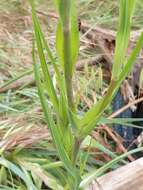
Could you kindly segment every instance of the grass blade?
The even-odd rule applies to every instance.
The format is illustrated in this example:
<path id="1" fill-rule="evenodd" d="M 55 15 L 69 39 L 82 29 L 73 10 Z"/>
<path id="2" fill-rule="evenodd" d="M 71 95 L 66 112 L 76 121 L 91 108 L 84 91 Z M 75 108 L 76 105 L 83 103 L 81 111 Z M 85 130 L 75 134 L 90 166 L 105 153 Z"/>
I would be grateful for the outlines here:
<path id="1" fill-rule="evenodd" d="M 141 34 L 134 49 L 133 50 L 127 62 L 124 67 L 124 69 L 119 76 L 119 79 L 116 81 L 111 81 L 111 83 L 108 90 L 106 95 L 86 113 L 81 122 L 82 128 L 81 126 L 82 133 L 81 131 L 81 135 L 85 136 L 91 132 L 92 130 L 96 125 L 99 119 L 104 111 L 112 100 L 116 92 L 120 86 L 121 83 L 129 73 L 134 64 L 137 57 L 140 51 L 143 46 L 143 33 L 141 33 Z"/>
<path id="2" fill-rule="evenodd" d="M 120 13 L 119 28 L 116 39 L 116 44 L 114 60 L 112 76 L 112 80 L 118 80 L 120 73 L 124 65 L 126 56 L 126 52 L 128 45 L 130 36 L 131 20 L 133 12 L 133 11 L 135 4 L 136 1 L 135 0 L 129 1 L 131 0 L 120 0 Z"/>
<path id="3" fill-rule="evenodd" d="M 32 10 L 32 16 L 34 28 L 35 37 L 37 45 L 39 57 L 40 59 L 42 69 L 44 77 L 45 83 L 46 88 L 50 98 L 52 102 L 54 107 L 58 114 L 58 99 L 52 82 L 48 68 L 46 61 L 46 60 L 43 50 L 43 46 L 40 34 L 39 33 L 39 28 L 36 21 L 36 16 L 35 12 L 34 5 L 33 1 L 29 1 L 31 2 Z"/>
<path id="4" fill-rule="evenodd" d="M 45 118 L 47 122 L 47 124 L 51 132 L 52 137 L 57 149 L 59 156 L 63 163 L 65 167 L 69 172 L 72 176 L 75 176 L 75 173 L 73 172 L 73 168 L 71 164 L 70 160 L 67 153 L 66 152 L 62 143 L 62 139 L 61 132 L 58 126 L 55 125 L 53 119 L 52 121 L 50 110 L 49 110 L 47 105 L 45 95 L 44 97 L 44 92 L 41 81 L 38 68 L 36 62 L 35 64 L 35 60 L 34 49 L 33 50 L 33 60 L 35 76 L 37 84 L 39 95 L 41 103 L 45 116 Z"/>
<path id="5" fill-rule="evenodd" d="M 26 178 L 28 177 L 23 173 L 25 172 L 22 172 L 22 170 L 12 163 L 4 158 L 0 157 L 0 164 L 5 167 L 9 169 L 10 170 L 20 178 L 24 181 L 27 187 L 27 189 L 32 190 L 38 190 L 34 185 L 32 182 L 33 181 L 28 179 L 30 178 Z"/>

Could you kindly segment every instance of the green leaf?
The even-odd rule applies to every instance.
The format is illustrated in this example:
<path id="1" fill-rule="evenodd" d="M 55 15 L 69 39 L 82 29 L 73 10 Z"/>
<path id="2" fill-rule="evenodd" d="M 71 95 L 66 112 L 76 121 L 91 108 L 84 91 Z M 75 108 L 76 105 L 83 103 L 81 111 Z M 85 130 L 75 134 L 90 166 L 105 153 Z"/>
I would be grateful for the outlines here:
<path id="1" fill-rule="evenodd" d="M 80 123 L 81 127 L 81 130 L 79 134 L 83 136 L 84 137 L 91 132 L 96 125 L 100 118 L 102 114 L 112 100 L 116 92 L 120 86 L 121 83 L 129 73 L 131 70 L 140 51 L 143 46 L 143 32 L 142 32 L 138 40 L 136 45 L 131 54 L 127 62 L 124 67 L 123 71 L 120 73 L 119 78 L 117 81 L 111 81 L 111 83 L 107 92 L 105 96 L 100 100 L 85 114 Z"/>
<path id="2" fill-rule="evenodd" d="M 68 0 L 66 4 L 65 1 L 66 0 L 62 0 L 58 2 L 59 7 L 60 17 L 57 29 L 56 40 L 56 42 L 57 52 L 62 65 L 64 72 L 69 71 L 71 77 L 73 74 L 74 68 L 77 58 L 79 47 L 79 36 L 78 25 L 77 21 L 78 21 L 77 17 L 75 1 L 72 1 Z M 65 27 L 64 25 L 65 23 Z"/>
<path id="3" fill-rule="evenodd" d="M 0 169 L 0 184 L 6 184 L 7 182 L 7 174 L 6 170 L 4 166 L 3 165 Z"/>
<path id="4" fill-rule="evenodd" d="M 117 84 L 113 82 L 114 83 L 111 83 L 107 92 L 106 95 L 97 102 L 83 117 L 80 122 L 80 128 L 79 135 L 83 138 L 90 133 L 97 124 L 97 123 L 102 115 L 102 114 L 109 104 L 113 98 L 114 95 L 116 91 L 116 88 L 119 87 L 115 85 Z"/>
<path id="5" fill-rule="evenodd" d="M 4 111 L 9 111 L 18 112 L 19 114 L 20 111 L 11 107 L 7 105 L 3 104 L 0 103 L 0 108 L 6 110 Z"/>
<path id="6" fill-rule="evenodd" d="M 27 75 L 29 75 L 33 73 L 33 69 L 31 69 L 27 71 L 14 78 L 13 78 L 0 86 L 0 89 L 6 88 L 8 86 L 20 79 L 26 76 Z"/>
<path id="7" fill-rule="evenodd" d="M 61 190 L 63 190 L 63 188 L 58 182 L 55 178 L 55 177 L 51 175 L 47 172 L 44 170 L 43 169 L 39 164 L 34 163 L 26 162 L 22 160 L 18 161 L 20 162 L 20 166 L 21 164 L 26 170 L 31 172 L 33 175 L 36 181 L 38 181 L 39 184 L 42 184 L 43 181 L 44 183 L 47 187 L 49 187 L 54 190 L 56 189 Z"/>
<path id="8" fill-rule="evenodd" d="M 14 164 L 2 157 L 0 157 L 0 165 L 1 165 L 12 171 L 13 173 L 24 181 L 26 185 L 28 190 L 38 190 L 34 185 L 32 181 L 33 180 L 30 180 L 20 168 Z"/>
<path id="9" fill-rule="evenodd" d="M 120 13 L 119 28 L 117 34 L 116 41 L 116 45 L 114 59 L 113 70 L 112 75 L 112 79 L 114 80 L 118 80 L 120 74 L 124 66 L 125 61 L 126 57 L 126 52 L 128 45 L 130 37 L 131 20 L 133 12 L 134 7 L 136 2 L 136 0 L 120 0 Z"/>
<path id="10" fill-rule="evenodd" d="M 65 128 L 67 125 L 67 108 L 68 108 L 67 104 L 67 100 L 65 94 L 66 94 L 65 91 L 65 87 L 63 75 L 61 75 L 59 70 L 56 64 L 56 62 L 53 56 L 48 43 L 47 43 L 43 33 L 41 29 L 41 27 L 35 11 L 34 4 L 33 7 L 34 20 L 36 24 L 37 25 L 36 30 L 38 30 L 41 40 L 43 43 L 43 48 L 45 48 L 47 53 L 48 57 L 52 64 L 55 72 L 56 73 L 57 81 L 59 85 L 58 85 L 60 93 L 59 102 L 59 109 L 56 104 L 56 111 L 59 111 L 60 119 L 60 123 L 63 128 Z M 55 96 L 55 102 L 57 102 L 56 98 Z M 48 93 L 50 90 L 49 88 Z M 54 92 L 53 93 L 54 95 Z"/>
<path id="11" fill-rule="evenodd" d="M 98 123 L 98 125 L 107 124 L 118 124 L 123 125 L 129 127 L 138 128 L 142 129 L 142 126 L 140 126 L 130 123 L 132 122 L 136 122 L 143 121 L 143 119 L 141 118 L 117 118 L 111 119 L 101 118 L 101 119 Z"/>
<path id="12" fill-rule="evenodd" d="M 38 89 L 40 99 L 41 103 L 45 116 L 45 118 L 47 122 L 48 128 L 49 128 L 51 132 L 52 138 L 56 146 L 59 156 L 63 163 L 65 167 L 74 178 L 75 176 L 75 172 L 68 155 L 64 148 L 64 147 L 62 139 L 63 138 L 61 134 L 61 131 L 59 127 L 60 126 L 56 126 L 52 118 L 51 113 L 46 102 L 46 99 L 44 95 L 44 90 L 42 85 L 38 68 L 36 62 L 35 64 L 35 59 L 34 48 L 33 50 L 33 60 L 35 76 Z"/>
<path id="13" fill-rule="evenodd" d="M 42 69 L 44 77 L 45 86 L 47 90 L 49 96 L 57 113 L 58 113 L 58 99 L 52 82 L 50 74 L 48 68 L 46 61 L 46 60 L 43 49 L 43 45 L 40 33 L 39 25 L 37 21 L 37 17 L 35 11 L 35 9 L 33 1 L 29 1 L 31 2 L 32 10 L 32 16 L 34 28 L 35 37 L 37 45 L 39 57 L 41 64 Z"/>
<path id="14" fill-rule="evenodd" d="M 119 77 L 119 79 L 117 83 L 118 83 L 118 87 L 121 83 L 130 72 L 133 67 L 134 64 L 136 59 L 139 54 L 140 51 L 143 46 L 143 32 L 142 32 L 137 41 L 136 45 L 133 50 L 128 59 L 124 67 L 124 68 Z"/>
<path id="15" fill-rule="evenodd" d="M 105 147 L 97 141 L 95 141 L 95 139 L 90 136 L 87 136 L 82 143 L 81 147 L 83 147 L 83 148 L 88 146 L 90 142 L 90 148 L 92 148 L 93 147 L 98 149 L 108 155 L 112 158 L 117 158 L 118 156 L 116 154 Z M 122 160 L 123 163 L 129 163 L 126 161 Z"/>

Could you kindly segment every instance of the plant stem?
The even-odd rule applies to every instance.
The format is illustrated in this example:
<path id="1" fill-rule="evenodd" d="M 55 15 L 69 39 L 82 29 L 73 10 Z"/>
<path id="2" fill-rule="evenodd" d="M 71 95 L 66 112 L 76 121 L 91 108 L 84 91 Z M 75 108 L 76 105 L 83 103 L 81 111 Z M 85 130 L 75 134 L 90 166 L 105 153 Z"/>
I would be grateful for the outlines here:
<path id="1" fill-rule="evenodd" d="M 81 140 L 77 137 L 75 137 L 75 140 L 73 149 L 73 153 L 72 156 L 73 154 L 72 161 L 73 165 L 76 165 L 76 163 L 79 151 L 81 143 Z"/>
<path id="2" fill-rule="evenodd" d="M 64 71 L 65 81 L 66 89 L 68 104 L 71 110 L 73 111 L 74 109 L 73 93 L 72 80 L 72 76 L 70 68 L 71 62 L 71 44 L 70 37 L 71 39 L 70 32 L 70 0 L 65 0 L 62 2 L 66 5 L 64 5 L 65 8 L 63 22 L 63 30 L 64 46 L 64 66 L 65 70 Z"/>

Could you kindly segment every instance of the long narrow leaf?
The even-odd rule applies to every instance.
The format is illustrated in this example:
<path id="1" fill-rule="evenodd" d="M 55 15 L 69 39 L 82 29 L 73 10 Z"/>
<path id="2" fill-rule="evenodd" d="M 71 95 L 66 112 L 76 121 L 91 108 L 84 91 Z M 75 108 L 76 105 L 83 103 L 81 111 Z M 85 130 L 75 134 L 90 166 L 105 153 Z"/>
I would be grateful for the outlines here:
<path id="1" fill-rule="evenodd" d="M 119 156 L 116 158 L 112 160 L 97 170 L 92 172 L 86 176 L 85 176 L 83 180 L 80 184 L 80 187 L 83 188 L 84 188 L 88 185 L 99 176 L 103 174 L 110 168 L 117 163 L 128 156 L 128 155 L 133 154 L 138 152 L 143 151 L 143 147 L 139 148 L 138 148 L 130 151 L 120 156 Z"/>
<path id="2" fill-rule="evenodd" d="M 113 84 L 111 82 L 111 84 L 106 95 L 86 113 L 81 122 L 82 127 L 81 128 L 83 132 L 82 132 L 84 137 L 85 136 L 90 133 L 97 123 L 101 115 L 112 100 L 116 91 L 117 91 L 120 86 L 121 83 L 129 73 L 131 70 L 140 51 L 143 46 L 143 34 L 142 32 L 138 40 L 136 45 L 133 50 L 127 62 L 124 67 L 124 70 L 120 73 L 118 81 L 113 81 L 112 80 Z"/>
<path id="3" fill-rule="evenodd" d="M 68 70 L 70 71 L 70 75 L 72 76 L 78 53 L 79 47 L 79 36 L 78 25 L 77 21 L 78 21 L 77 17 L 77 13 L 75 7 L 76 7 L 75 2 L 77 1 L 67 0 L 60 0 L 56 2 L 59 12 L 60 17 L 59 22 L 57 29 L 57 40 L 56 38 L 57 46 L 57 52 L 58 54 L 64 69 L 64 70 Z M 64 48 L 64 41 L 67 39 L 64 39 L 68 36 L 64 35 L 64 31 L 66 33 L 65 29 L 70 30 L 68 31 L 69 33 L 69 46 L 68 48 Z M 69 26 L 70 28 L 66 25 L 68 21 L 66 20 L 69 19 Z M 66 27 L 64 30 L 63 26 L 65 23 Z M 65 68 L 68 67 L 67 69 Z M 70 52 L 67 52 L 68 51 Z"/>
<path id="4" fill-rule="evenodd" d="M 116 43 L 113 68 L 112 77 L 113 80 L 118 80 L 118 78 L 122 69 L 124 65 L 126 56 L 126 52 L 128 45 L 130 36 L 131 20 L 133 12 L 133 9 L 135 5 L 136 0 L 120 0 L 120 14 L 119 29 L 117 34 Z"/>
<path id="5" fill-rule="evenodd" d="M 45 82 L 45 85 L 49 95 L 54 107 L 58 114 L 58 99 L 52 82 L 48 68 L 46 61 L 46 60 L 43 50 L 43 46 L 40 34 L 39 33 L 39 28 L 37 22 L 35 13 L 34 4 L 32 0 L 29 2 L 31 2 L 32 10 L 32 16 L 34 28 L 35 35 L 38 51 L 40 60 L 43 73 Z"/>
<path id="6" fill-rule="evenodd" d="M 47 42 L 41 29 L 39 21 L 37 17 L 35 9 L 34 4 L 32 4 L 34 17 L 34 21 L 37 27 L 36 26 L 36 30 L 38 30 L 38 32 L 41 38 L 41 40 L 43 43 L 44 47 L 46 50 L 48 57 L 52 64 L 54 69 L 57 76 L 57 81 L 59 84 L 60 97 L 59 98 L 59 108 L 60 122 L 62 122 L 61 125 L 64 129 L 66 127 L 68 122 L 67 121 L 67 100 L 65 94 L 66 94 L 65 91 L 65 86 L 63 76 L 61 75 L 59 70 L 56 64 L 56 62 L 53 56 L 48 43 Z"/>
<path id="7" fill-rule="evenodd" d="M 14 164 L 4 158 L 0 157 L 0 165 L 1 165 L 9 169 L 10 170 L 20 178 L 24 181 L 27 187 L 27 189 L 32 190 L 38 190 L 34 185 L 32 182 L 33 181 L 28 178 L 27 177 L 23 171 L 18 167 Z"/>
<path id="8" fill-rule="evenodd" d="M 35 64 L 35 60 L 34 49 L 33 52 L 33 60 L 35 76 L 38 89 L 40 99 L 41 103 L 45 116 L 45 118 L 47 122 L 47 124 L 51 132 L 52 137 L 57 149 L 59 156 L 63 163 L 66 168 L 73 177 L 75 176 L 75 173 L 72 171 L 74 170 L 72 166 L 69 158 L 67 153 L 66 152 L 62 143 L 62 139 L 61 132 L 58 126 L 55 125 L 53 119 L 52 121 L 50 110 L 48 108 L 48 104 L 47 106 L 45 95 L 44 97 L 44 92 L 41 81 L 38 68 L 36 62 Z"/>

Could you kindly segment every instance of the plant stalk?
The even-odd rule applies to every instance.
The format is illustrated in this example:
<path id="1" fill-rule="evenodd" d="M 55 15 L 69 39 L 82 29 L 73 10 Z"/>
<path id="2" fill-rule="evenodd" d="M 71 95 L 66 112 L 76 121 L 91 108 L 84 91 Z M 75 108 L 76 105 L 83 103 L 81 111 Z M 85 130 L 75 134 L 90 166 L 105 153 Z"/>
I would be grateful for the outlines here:
<path id="1" fill-rule="evenodd" d="M 64 6 L 65 8 L 63 16 L 63 24 L 62 28 L 63 32 L 63 39 L 64 63 L 64 73 L 66 90 L 68 105 L 69 109 L 74 112 L 75 110 L 74 100 L 73 93 L 72 79 L 71 62 L 71 26 L 70 13 L 71 5 L 70 0 L 63 0 Z M 81 179 L 77 169 L 77 174 L 76 172 L 75 175 L 76 176 L 72 179 L 70 187 L 71 190 L 79 190 L 79 186 Z M 75 169 L 76 171 L 76 159 L 79 148 L 80 147 L 75 147 L 76 144 L 77 146 L 77 139 L 75 139 L 75 143 L 73 148 L 74 149 L 73 154 L 71 157 L 71 160 L 73 165 L 73 169 Z"/>
<path id="2" fill-rule="evenodd" d="M 70 32 L 71 34 L 70 29 L 70 0 L 63 0 L 64 5 L 65 9 L 63 19 L 63 31 L 64 47 L 64 69 L 65 67 L 64 73 L 66 89 L 67 97 L 69 107 L 73 112 L 74 110 L 74 105 L 73 94 L 72 79 L 72 75 L 70 70 L 71 60 L 71 43 L 70 39 L 71 37 Z"/>

